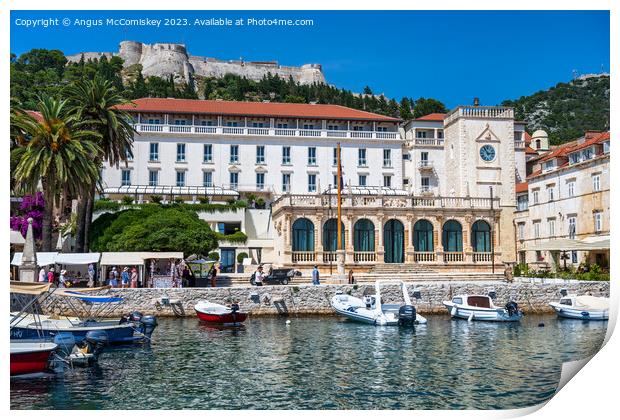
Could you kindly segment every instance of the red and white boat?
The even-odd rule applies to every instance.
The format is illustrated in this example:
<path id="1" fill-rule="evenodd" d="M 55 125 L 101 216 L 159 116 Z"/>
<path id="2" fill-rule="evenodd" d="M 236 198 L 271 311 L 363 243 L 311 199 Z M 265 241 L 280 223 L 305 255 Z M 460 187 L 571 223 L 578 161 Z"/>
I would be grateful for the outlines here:
<path id="1" fill-rule="evenodd" d="M 247 312 L 240 311 L 238 304 L 234 303 L 230 306 L 227 306 L 206 301 L 200 301 L 194 306 L 198 317 L 200 320 L 211 324 L 227 326 L 239 326 L 247 319 Z"/>
<path id="2" fill-rule="evenodd" d="M 58 345 L 51 342 L 33 342 L 21 340 L 16 340 L 10 342 L 10 376 L 35 373 L 39 373 L 44 371 L 48 368 L 51 355 L 56 351 Z"/>

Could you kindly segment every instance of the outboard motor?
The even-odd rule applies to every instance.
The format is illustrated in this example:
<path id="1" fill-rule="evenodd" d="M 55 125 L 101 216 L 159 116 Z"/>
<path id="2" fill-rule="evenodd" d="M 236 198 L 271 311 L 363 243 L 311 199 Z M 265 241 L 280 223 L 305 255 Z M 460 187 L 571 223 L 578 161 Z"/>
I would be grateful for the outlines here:
<path id="1" fill-rule="evenodd" d="M 374 305 L 376 300 L 374 296 L 366 295 L 364 297 L 364 302 L 367 309 L 371 309 Z"/>
<path id="2" fill-rule="evenodd" d="M 239 303 L 232 303 L 230 307 L 231 308 L 231 312 L 234 314 L 238 312 L 240 308 L 238 304 Z"/>
<path id="3" fill-rule="evenodd" d="M 108 336 L 106 332 L 102 330 L 92 330 L 87 332 L 84 341 L 87 347 L 88 353 L 92 354 L 95 359 L 103 352 L 104 348 L 108 345 L 109 341 Z"/>
<path id="4" fill-rule="evenodd" d="M 156 317 L 151 315 L 147 315 L 142 317 L 140 321 L 143 327 L 142 332 L 146 337 L 150 339 L 152 334 L 157 326 L 158 325 Z"/>
<path id="5" fill-rule="evenodd" d="M 509 316 L 512 316 L 519 313 L 518 305 L 517 303 L 513 301 L 509 301 L 505 306 L 506 311 L 507 311 Z"/>
<path id="6" fill-rule="evenodd" d="M 414 326 L 416 318 L 416 308 L 412 305 L 404 305 L 399 308 L 398 318 L 398 322 L 399 326 Z"/>
<path id="7" fill-rule="evenodd" d="M 59 332 L 54 335 L 53 342 L 58 345 L 59 353 L 63 356 L 67 356 L 71 354 L 76 343 L 75 337 L 72 333 L 66 332 Z"/>
<path id="8" fill-rule="evenodd" d="M 128 320 L 131 322 L 139 323 L 143 317 L 143 315 L 142 313 L 138 311 L 135 311 L 130 314 L 129 313 Z"/>

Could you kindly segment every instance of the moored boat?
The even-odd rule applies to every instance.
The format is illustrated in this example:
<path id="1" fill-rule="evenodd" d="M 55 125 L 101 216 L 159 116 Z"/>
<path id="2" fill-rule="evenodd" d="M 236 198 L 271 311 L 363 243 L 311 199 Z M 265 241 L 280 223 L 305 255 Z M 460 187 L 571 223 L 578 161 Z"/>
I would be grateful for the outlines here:
<path id="1" fill-rule="evenodd" d="M 11 340 L 10 345 L 10 376 L 44 372 L 48 369 L 50 358 L 57 349 L 58 345 L 51 342 L 31 342 L 19 340 Z"/>
<path id="2" fill-rule="evenodd" d="M 587 320 L 608 320 L 609 316 L 609 299 L 604 297 L 599 297 L 585 295 L 581 296 L 564 296 L 557 302 L 550 302 L 549 304 L 556 312 L 558 316 L 565 318 Z"/>
<path id="3" fill-rule="evenodd" d="M 491 297 L 487 295 L 458 295 L 453 297 L 451 301 L 443 301 L 444 307 L 445 305 L 452 317 L 470 320 L 471 321 L 489 321 L 502 322 L 519 321 L 523 316 L 523 312 L 518 309 L 518 304 L 512 301 L 508 302 L 503 308 L 495 305 Z"/>
<path id="4" fill-rule="evenodd" d="M 247 319 L 247 312 L 241 311 L 238 304 L 234 302 L 231 306 L 227 306 L 207 301 L 200 301 L 195 306 L 195 310 L 199 319 L 202 321 L 210 324 L 226 326 L 239 326 Z"/>
<path id="5" fill-rule="evenodd" d="M 388 326 L 405 325 L 426 324 L 427 320 L 421 315 L 417 313 L 416 309 L 412 304 L 405 283 L 401 281 L 392 281 L 378 280 L 375 285 L 375 296 L 368 295 L 362 299 L 345 294 L 339 293 L 333 296 L 330 303 L 335 312 L 351 320 L 374 325 L 383 325 Z M 403 296 L 403 304 L 383 304 L 381 297 L 381 285 L 396 284 L 400 286 Z"/>

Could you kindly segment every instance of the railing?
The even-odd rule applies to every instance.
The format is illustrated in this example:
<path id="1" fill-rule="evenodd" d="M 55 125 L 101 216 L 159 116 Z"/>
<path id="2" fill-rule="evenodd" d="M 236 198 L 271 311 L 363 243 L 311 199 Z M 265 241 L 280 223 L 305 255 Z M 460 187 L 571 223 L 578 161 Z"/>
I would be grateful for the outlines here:
<path id="1" fill-rule="evenodd" d="M 491 198 L 461 197 L 423 196 L 397 195 L 364 195 L 348 194 L 346 187 L 343 191 L 342 202 L 343 208 L 371 208 L 375 209 L 384 208 L 399 208 L 403 209 L 420 208 L 439 209 L 443 208 L 478 209 L 491 209 Z M 337 200 L 335 195 L 319 194 L 284 194 L 273 202 L 273 211 L 283 207 L 291 206 L 300 207 L 322 207 L 337 206 Z M 493 205 L 495 209 L 499 208 L 499 198 L 495 196 Z"/>
<path id="2" fill-rule="evenodd" d="M 489 252 L 474 252 L 473 255 L 473 261 L 474 263 L 485 262 L 491 262 L 492 258 L 492 254 Z"/>
<path id="3" fill-rule="evenodd" d="M 514 143 L 514 148 L 516 149 L 520 149 L 525 148 L 525 142 L 523 141 L 519 141 L 515 140 Z"/>
<path id="4" fill-rule="evenodd" d="M 354 262 L 358 263 L 359 262 L 375 262 L 376 260 L 376 253 L 373 251 L 368 252 L 366 251 L 355 251 L 353 255 L 354 259 Z"/>
<path id="5" fill-rule="evenodd" d="M 333 262 L 337 262 L 337 252 L 325 251 L 323 253 L 323 262 L 326 263 Z"/>
<path id="6" fill-rule="evenodd" d="M 448 263 L 455 262 L 463 262 L 464 258 L 464 256 L 462 252 L 444 252 L 444 262 Z"/>
<path id="7" fill-rule="evenodd" d="M 433 161 L 427 160 L 423 160 L 418 162 L 418 168 L 424 170 L 428 170 L 433 168 Z"/>
<path id="8" fill-rule="evenodd" d="M 414 145 L 419 146 L 443 146 L 444 142 L 444 138 L 415 138 L 414 141 Z"/>
<path id="9" fill-rule="evenodd" d="M 492 106 L 488 107 L 482 106 L 459 106 L 444 118 L 444 127 L 448 125 L 460 117 L 496 119 L 510 119 L 514 118 L 514 112 L 513 108 L 505 107 L 498 107 Z"/>
<path id="10" fill-rule="evenodd" d="M 436 254 L 433 252 L 414 252 L 414 260 L 416 263 L 423 262 L 434 262 L 436 259 Z"/>
<path id="11" fill-rule="evenodd" d="M 213 134 L 275 136 L 302 137 L 348 138 L 379 139 L 392 139 L 396 140 L 400 139 L 399 133 L 394 131 L 388 132 L 362 131 L 308 129 L 270 128 L 272 127 L 238 127 L 216 126 L 181 125 L 159 124 L 153 124 L 135 123 L 134 128 L 139 132 L 177 133 L 190 134 Z M 441 142 L 437 145 L 443 145 L 443 139 L 423 139 Z"/>
<path id="12" fill-rule="evenodd" d="M 293 252 L 292 253 L 292 260 L 294 263 L 303 262 L 315 262 L 316 257 L 316 253 L 312 251 L 311 252 L 295 251 Z"/>

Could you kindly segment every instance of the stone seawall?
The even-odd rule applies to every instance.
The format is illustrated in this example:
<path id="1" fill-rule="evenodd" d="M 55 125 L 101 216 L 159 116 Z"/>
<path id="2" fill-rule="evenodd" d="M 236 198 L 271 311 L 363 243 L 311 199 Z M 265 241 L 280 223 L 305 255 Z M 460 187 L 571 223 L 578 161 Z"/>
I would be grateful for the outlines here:
<path id="1" fill-rule="evenodd" d="M 186 316 L 195 316 L 193 306 L 200 300 L 226 304 L 236 300 L 242 308 L 252 315 L 299 314 L 333 314 L 329 301 L 338 290 L 360 298 L 365 294 L 374 294 L 374 284 L 348 285 L 324 285 L 316 286 L 308 285 L 248 287 L 195 288 L 181 289 L 112 289 L 110 293 L 124 298 L 123 303 L 109 316 L 118 316 L 137 310 L 145 314 L 151 314 L 159 316 L 175 316 L 170 307 L 164 307 L 158 310 L 156 303 L 162 296 L 166 296 L 172 301 L 178 301 L 182 306 Z M 433 282 L 413 282 L 407 286 L 411 297 L 415 289 L 421 291 L 421 299 L 411 298 L 420 314 L 447 313 L 441 302 L 459 294 L 485 294 L 491 289 L 495 290 L 497 297 L 495 301 L 498 306 L 503 305 L 509 300 L 515 300 L 526 313 L 546 313 L 553 312 L 547 303 L 560 297 L 560 289 L 565 288 L 569 294 L 604 296 L 609 296 L 609 282 L 592 282 L 580 281 L 543 283 L 517 282 L 513 283 L 497 282 Z M 385 303 L 403 301 L 398 286 L 384 286 L 381 291 Z M 52 298 L 43 310 L 48 313 L 56 313 L 63 312 L 67 309 L 61 300 Z"/>

